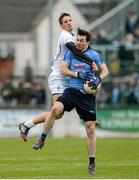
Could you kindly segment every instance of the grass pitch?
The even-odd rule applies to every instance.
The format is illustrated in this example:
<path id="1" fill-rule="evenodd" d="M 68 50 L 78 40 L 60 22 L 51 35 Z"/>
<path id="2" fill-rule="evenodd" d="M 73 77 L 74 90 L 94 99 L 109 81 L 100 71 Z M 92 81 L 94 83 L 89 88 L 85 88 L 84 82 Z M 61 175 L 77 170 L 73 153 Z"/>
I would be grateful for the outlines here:
<path id="1" fill-rule="evenodd" d="M 135 138 L 117 138 L 97 139 L 97 152 L 96 157 L 97 173 L 94 177 L 88 174 L 88 158 L 86 146 L 86 139 L 72 138 L 68 138 L 56 139 L 48 138 L 44 148 L 41 150 L 36 151 L 32 149 L 32 143 L 36 142 L 36 138 L 30 138 L 28 143 L 24 143 L 20 138 L 0 138 L 0 178 L 6 179 L 10 178 L 11 179 L 38 179 L 36 178 L 43 179 L 114 179 L 139 179 L 139 139 Z"/>

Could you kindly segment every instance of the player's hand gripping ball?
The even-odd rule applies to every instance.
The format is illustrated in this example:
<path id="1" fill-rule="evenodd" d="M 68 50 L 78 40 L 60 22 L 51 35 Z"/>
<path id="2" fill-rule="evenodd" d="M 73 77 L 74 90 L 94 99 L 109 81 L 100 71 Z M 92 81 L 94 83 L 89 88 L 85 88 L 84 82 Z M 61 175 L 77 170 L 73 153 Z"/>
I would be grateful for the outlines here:
<path id="1" fill-rule="evenodd" d="M 79 78 L 83 80 L 84 82 L 89 81 L 95 76 L 91 74 L 93 73 L 87 72 L 78 72 L 77 74 Z"/>
<path id="2" fill-rule="evenodd" d="M 95 77 L 95 75 L 90 81 L 86 81 L 84 84 L 84 89 L 86 93 L 94 95 L 97 95 L 98 91 L 99 92 L 101 85 L 101 79 L 99 77 Z"/>

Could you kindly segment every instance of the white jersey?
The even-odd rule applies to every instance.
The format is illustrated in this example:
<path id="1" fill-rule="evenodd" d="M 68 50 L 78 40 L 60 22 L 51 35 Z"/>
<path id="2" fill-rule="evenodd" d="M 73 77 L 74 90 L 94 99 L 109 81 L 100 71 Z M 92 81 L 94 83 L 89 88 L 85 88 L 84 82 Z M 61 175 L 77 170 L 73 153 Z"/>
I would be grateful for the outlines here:
<path id="1" fill-rule="evenodd" d="M 67 53 L 68 49 L 66 46 L 66 43 L 71 42 L 75 42 L 75 37 L 76 39 L 75 33 L 71 33 L 65 30 L 62 30 L 62 31 L 59 38 L 57 46 L 56 51 L 54 58 L 53 66 L 51 67 L 52 71 L 53 76 L 54 75 L 56 75 L 60 74 L 60 66 L 61 62 L 64 58 L 65 54 Z"/>
<path id="2" fill-rule="evenodd" d="M 69 77 L 62 75 L 60 71 L 60 65 L 62 60 L 64 60 L 64 57 L 68 50 L 67 46 L 66 48 L 66 43 L 71 42 L 75 42 L 76 37 L 75 33 L 71 33 L 65 30 L 62 30 L 62 31 L 59 38 L 57 47 L 56 52 L 54 59 L 53 66 L 51 67 L 52 71 L 49 77 L 48 83 L 49 87 L 49 89 L 52 95 L 60 93 L 61 94 L 67 87 L 68 89 L 69 83 Z"/>

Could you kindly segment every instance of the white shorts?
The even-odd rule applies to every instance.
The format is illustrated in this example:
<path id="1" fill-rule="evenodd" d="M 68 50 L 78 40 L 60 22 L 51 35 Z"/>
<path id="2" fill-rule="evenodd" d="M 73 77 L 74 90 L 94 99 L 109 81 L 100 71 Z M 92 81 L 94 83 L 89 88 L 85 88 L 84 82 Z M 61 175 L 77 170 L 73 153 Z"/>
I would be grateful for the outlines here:
<path id="1" fill-rule="evenodd" d="M 48 81 L 48 83 L 49 89 L 52 95 L 57 94 L 61 94 L 63 93 L 65 89 L 69 87 L 69 78 L 66 77 L 61 75 L 54 75 L 50 74 Z"/>

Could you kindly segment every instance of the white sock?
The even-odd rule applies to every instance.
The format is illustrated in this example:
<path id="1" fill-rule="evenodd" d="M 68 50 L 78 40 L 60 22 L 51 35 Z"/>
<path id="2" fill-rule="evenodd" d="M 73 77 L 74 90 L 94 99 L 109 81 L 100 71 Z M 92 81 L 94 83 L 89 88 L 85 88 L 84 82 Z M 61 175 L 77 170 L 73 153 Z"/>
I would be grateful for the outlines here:
<path id="1" fill-rule="evenodd" d="M 29 128 L 35 127 L 34 126 L 34 124 L 32 119 L 30 120 L 29 120 L 23 124 Z"/>

